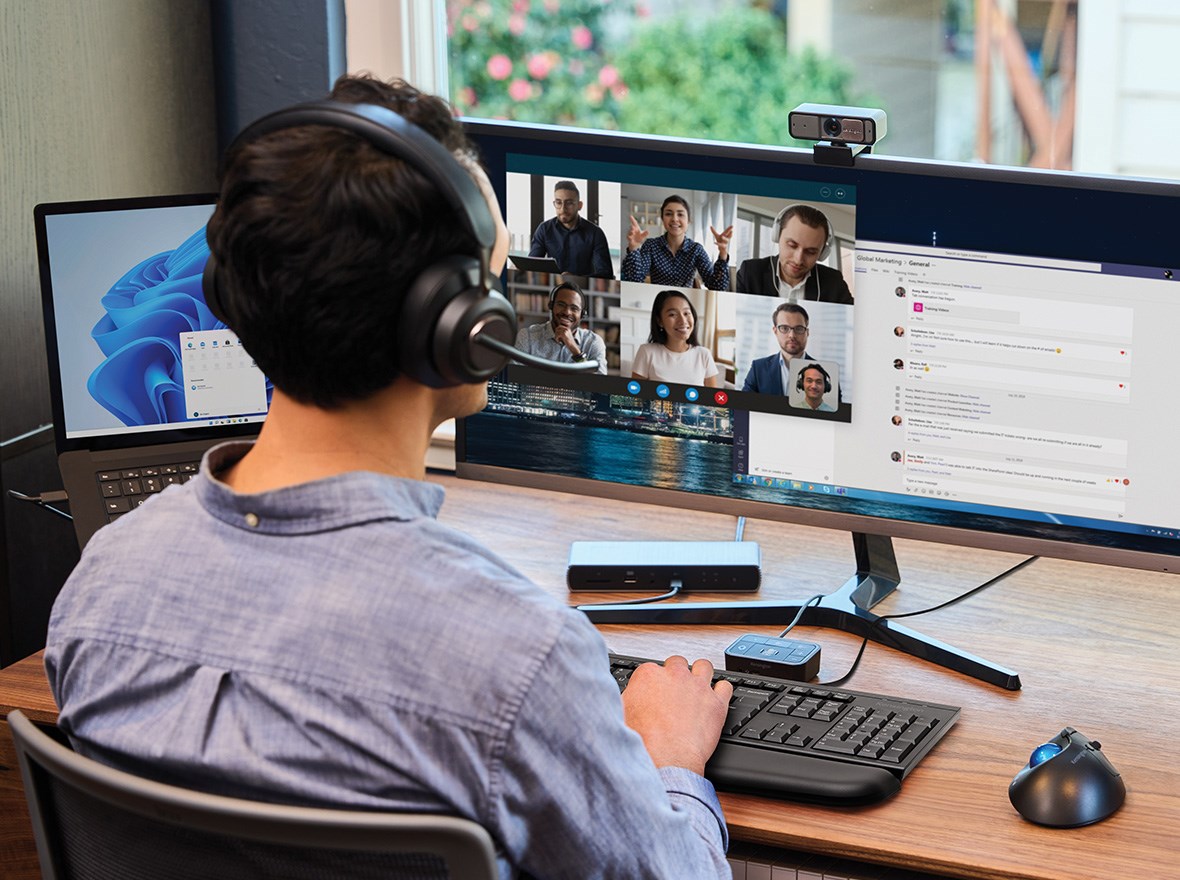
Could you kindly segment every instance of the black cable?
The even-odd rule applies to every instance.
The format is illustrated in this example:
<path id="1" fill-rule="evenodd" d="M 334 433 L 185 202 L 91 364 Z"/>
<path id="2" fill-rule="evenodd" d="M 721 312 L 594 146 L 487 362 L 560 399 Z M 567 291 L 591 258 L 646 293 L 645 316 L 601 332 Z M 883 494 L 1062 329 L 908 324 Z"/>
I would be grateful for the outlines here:
<path id="1" fill-rule="evenodd" d="M 30 496 L 11 489 L 7 491 L 9 496 L 17 500 L 33 503 L 40 507 L 66 519 L 72 521 L 72 515 L 48 503 L 69 500 L 66 492 L 59 492 L 43 493 L 37 496 Z"/>
<path id="2" fill-rule="evenodd" d="M 668 592 L 658 596 L 635 599 L 582 604 L 575 606 L 579 609 L 604 605 L 625 605 L 653 603 L 672 598 L 679 594 L 683 587 L 683 582 L 679 579 L 673 579 L 671 582 L 672 589 Z"/>
<path id="3" fill-rule="evenodd" d="M 882 621 L 918 616 L 946 608 L 965 600 L 998 582 L 1040 558 L 1039 556 L 1030 556 L 983 583 L 941 604 L 917 611 L 888 615 L 879 615 L 873 623 L 873 627 L 879 626 Z M 867 647 L 869 637 L 865 636 L 855 658 L 846 674 L 835 680 L 820 683 L 816 686 L 833 687 L 841 685 L 851 678 L 856 671 Z"/>

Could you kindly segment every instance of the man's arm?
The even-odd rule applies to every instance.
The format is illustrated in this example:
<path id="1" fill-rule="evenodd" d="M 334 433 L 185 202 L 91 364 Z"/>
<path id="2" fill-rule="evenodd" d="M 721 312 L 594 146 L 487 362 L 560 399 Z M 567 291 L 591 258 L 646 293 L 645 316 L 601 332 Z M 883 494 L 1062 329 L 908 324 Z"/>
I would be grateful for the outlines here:
<path id="1" fill-rule="evenodd" d="M 757 361 L 751 362 L 751 364 L 744 381 L 742 391 L 758 393 L 760 391 L 757 378 Z"/>
<path id="2" fill-rule="evenodd" d="M 821 301 L 852 305 L 854 301 L 852 294 L 842 273 L 835 268 L 824 266 L 817 266 L 817 274 L 822 276 Z M 821 280 L 817 277 L 817 283 Z"/>
<path id="3" fill-rule="evenodd" d="M 532 238 L 531 247 L 528 255 L 531 257 L 544 257 L 549 255 L 544 235 L 546 227 L 546 222 L 542 222 L 536 229 Z"/>
<path id="4" fill-rule="evenodd" d="M 502 774 L 495 773 L 497 829 L 516 865 L 535 876 L 602 880 L 619 877 L 674 877 L 678 880 L 713 880 L 731 877 L 725 858 L 727 832 L 713 786 L 699 774 L 716 744 L 729 702 L 728 687 L 711 688 L 711 666 L 699 662 L 691 672 L 685 658 L 670 658 L 665 667 L 645 666 L 633 673 L 633 694 L 621 701 L 608 667 L 604 644 L 588 622 L 570 618 L 525 697 L 521 713 L 508 741 Z"/>
<path id="5" fill-rule="evenodd" d="M 586 331 L 581 343 L 582 353 L 589 359 L 596 360 L 598 364 L 597 372 L 603 375 L 607 374 L 607 355 L 605 343 L 601 336 L 593 331 Z"/>
<path id="6" fill-rule="evenodd" d="M 595 277 L 613 279 L 614 275 L 608 242 L 605 234 L 600 227 L 594 226 L 594 232 L 591 259 L 591 276 Z"/>

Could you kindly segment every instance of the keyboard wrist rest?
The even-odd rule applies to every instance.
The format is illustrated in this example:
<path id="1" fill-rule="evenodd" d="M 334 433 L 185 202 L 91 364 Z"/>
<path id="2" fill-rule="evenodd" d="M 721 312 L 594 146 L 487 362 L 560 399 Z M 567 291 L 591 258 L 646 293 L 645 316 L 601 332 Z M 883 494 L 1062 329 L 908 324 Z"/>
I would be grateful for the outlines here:
<path id="1" fill-rule="evenodd" d="M 849 806 L 877 803 L 895 794 L 900 788 L 901 782 L 894 774 L 884 768 L 859 765 L 789 753 L 722 743 L 707 764 L 705 774 L 719 791 L 745 793 L 824 805 Z"/>

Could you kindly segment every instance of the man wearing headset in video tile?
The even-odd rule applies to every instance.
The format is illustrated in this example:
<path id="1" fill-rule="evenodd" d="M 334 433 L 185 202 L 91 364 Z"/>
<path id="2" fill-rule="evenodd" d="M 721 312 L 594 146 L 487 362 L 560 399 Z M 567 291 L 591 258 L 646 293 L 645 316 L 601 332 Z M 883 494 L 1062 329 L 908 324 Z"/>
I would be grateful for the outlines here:
<path id="1" fill-rule="evenodd" d="M 607 374 L 607 359 L 605 343 L 597 333 L 579 325 L 584 313 L 584 298 L 581 290 L 574 282 L 562 281 L 550 291 L 548 306 L 551 320 L 521 328 L 516 337 L 515 347 L 521 351 L 551 360 L 569 363 L 579 363 L 589 359 L 597 361 L 599 374 Z"/>
<path id="2" fill-rule="evenodd" d="M 776 252 L 768 256 L 744 260 L 739 267 L 735 286 L 737 292 L 774 296 L 791 303 L 805 300 L 847 304 L 853 304 L 853 297 L 841 272 L 820 263 L 831 251 L 834 238 L 830 224 L 825 214 L 811 205 L 798 204 L 785 207 L 776 218 L 774 225 Z"/>

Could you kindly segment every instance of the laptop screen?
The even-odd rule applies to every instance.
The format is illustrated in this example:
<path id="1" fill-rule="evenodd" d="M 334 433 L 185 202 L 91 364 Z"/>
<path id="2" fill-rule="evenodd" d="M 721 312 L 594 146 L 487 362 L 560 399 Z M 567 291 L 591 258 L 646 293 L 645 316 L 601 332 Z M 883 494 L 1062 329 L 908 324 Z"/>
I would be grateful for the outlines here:
<path id="1" fill-rule="evenodd" d="M 208 252 L 204 228 L 214 208 L 213 195 L 41 204 L 35 209 L 51 381 L 59 448 L 95 448 L 149 443 L 169 439 L 219 437 L 256 432 L 267 411 L 272 387 L 232 332 L 207 309 L 200 283 Z"/>

